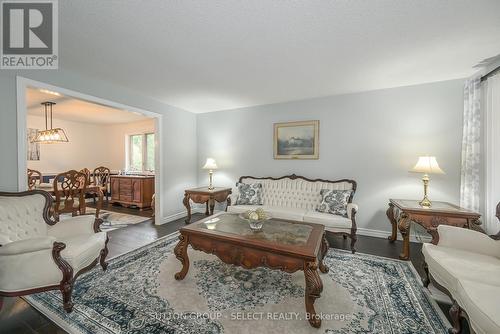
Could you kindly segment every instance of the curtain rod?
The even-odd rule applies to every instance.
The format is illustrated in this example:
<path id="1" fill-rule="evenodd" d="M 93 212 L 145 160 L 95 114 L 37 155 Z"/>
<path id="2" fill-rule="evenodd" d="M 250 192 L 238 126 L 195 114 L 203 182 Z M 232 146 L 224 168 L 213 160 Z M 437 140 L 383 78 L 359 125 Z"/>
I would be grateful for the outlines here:
<path id="1" fill-rule="evenodd" d="M 486 81 L 488 78 L 500 70 L 500 66 L 499 66 L 495 68 L 483 76 L 481 77 L 480 82 Z"/>

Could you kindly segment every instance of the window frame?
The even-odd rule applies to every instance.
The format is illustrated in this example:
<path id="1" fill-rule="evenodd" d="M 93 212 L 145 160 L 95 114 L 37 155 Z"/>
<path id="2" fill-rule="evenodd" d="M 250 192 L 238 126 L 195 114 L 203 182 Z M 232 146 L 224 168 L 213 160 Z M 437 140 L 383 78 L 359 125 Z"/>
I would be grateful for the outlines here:
<path id="1" fill-rule="evenodd" d="M 138 133 L 128 134 L 126 141 L 127 146 L 126 153 L 126 162 L 127 170 L 132 171 L 131 167 L 132 165 L 132 146 L 133 148 L 132 139 L 135 136 L 142 136 L 142 148 L 141 146 L 142 153 L 142 157 L 141 170 L 132 170 L 135 172 L 155 172 L 156 159 L 154 156 L 154 163 L 151 170 L 146 169 L 147 165 L 147 154 L 148 150 L 147 137 L 149 135 L 154 135 L 153 145 L 156 146 L 156 136 L 155 132 L 145 132 L 143 133 Z M 155 152 L 155 149 L 152 150 Z"/>

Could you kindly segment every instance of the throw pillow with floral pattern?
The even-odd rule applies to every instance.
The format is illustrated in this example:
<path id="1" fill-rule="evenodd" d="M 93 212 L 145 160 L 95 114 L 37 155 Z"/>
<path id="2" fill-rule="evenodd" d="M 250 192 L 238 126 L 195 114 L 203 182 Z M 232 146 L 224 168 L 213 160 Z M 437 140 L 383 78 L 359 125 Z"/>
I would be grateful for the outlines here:
<path id="1" fill-rule="evenodd" d="M 316 211 L 320 212 L 333 214 L 340 215 L 346 217 L 347 215 L 347 206 L 350 195 L 351 197 L 352 190 L 337 190 L 321 189 L 320 193 L 322 197 L 321 203 L 317 206 Z"/>
<path id="2" fill-rule="evenodd" d="M 262 196 L 262 184 L 260 183 L 247 184 L 243 183 L 237 183 L 236 185 L 238 189 L 239 194 L 235 204 L 240 205 L 263 205 Z"/>

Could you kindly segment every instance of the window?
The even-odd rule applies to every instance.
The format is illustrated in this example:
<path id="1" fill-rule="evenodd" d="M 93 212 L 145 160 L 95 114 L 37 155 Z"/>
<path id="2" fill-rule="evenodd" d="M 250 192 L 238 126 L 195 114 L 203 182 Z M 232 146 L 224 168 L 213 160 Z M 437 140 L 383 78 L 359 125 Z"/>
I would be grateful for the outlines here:
<path id="1" fill-rule="evenodd" d="M 145 134 L 137 134 L 129 136 L 129 160 L 128 162 L 129 170 L 134 171 L 155 171 L 155 142 L 154 133 L 147 133 Z"/>

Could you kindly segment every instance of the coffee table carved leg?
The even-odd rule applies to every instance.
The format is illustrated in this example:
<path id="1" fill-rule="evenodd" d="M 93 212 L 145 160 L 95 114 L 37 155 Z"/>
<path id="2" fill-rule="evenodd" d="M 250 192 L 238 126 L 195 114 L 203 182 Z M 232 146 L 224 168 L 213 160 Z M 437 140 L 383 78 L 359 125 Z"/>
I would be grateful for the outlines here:
<path id="1" fill-rule="evenodd" d="M 394 205 L 391 203 L 389 203 L 389 207 L 386 212 L 386 214 L 392 226 L 392 232 L 391 236 L 387 237 L 390 242 L 394 242 L 397 238 L 397 224 L 396 220 L 394 216 Z"/>
<path id="2" fill-rule="evenodd" d="M 317 298 L 320 298 L 321 293 L 323 289 L 323 285 L 317 269 L 319 268 L 316 262 L 307 262 L 304 267 L 305 281 L 306 288 L 305 291 L 305 302 L 307 318 L 311 326 L 318 328 L 321 326 L 321 319 L 317 315 L 314 307 L 314 303 Z"/>
<path id="3" fill-rule="evenodd" d="M 189 269 L 189 260 L 187 252 L 188 240 L 190 239 L 186 236 L 181 234 L 180 236 L 179 234 L 179 240 L 180 240 L 174 249 L 174 253 L 177 259 L 181 262 L 183 266 L 180 272 L 176 273 L 174 277 L 175 277 L 176 280 L 183 280 L 186 275 Z"/>
<path id="4" fill-rule="evenodd" d="M 322 239 L 321 248 L 321 257 L 319 261 L 319 268 L 322 273 L 327 273 L 329 270 L 329 268 L 325 265 L 323 261 L 328 251 L 329 246 L 328 242 L 326 238 L 326 234 L 324 234 Z"/>
<path id="5" fill-rule="evenodd" d="M 399 256 L 400 260 L 408 260 L 410 255 L 409 252 L 410 252 L 409 248 L 410 244 L 409 245 L 410 227 L 410 221 L 411 221 L 409 216 L 405 214 L 402 214 L 399 219 L 398 226 L 398 227 L 403 239 L 402 251 Z"/>
<path id="6" fill-rule="evenodd" d="M 187 210 L 187 217 L 185 221 L 186 224 L 190 223 L 191 217 L 190 197 L 189 195 L 190 194 L 185 194 L 183 201 L 183 203 Z"/>

